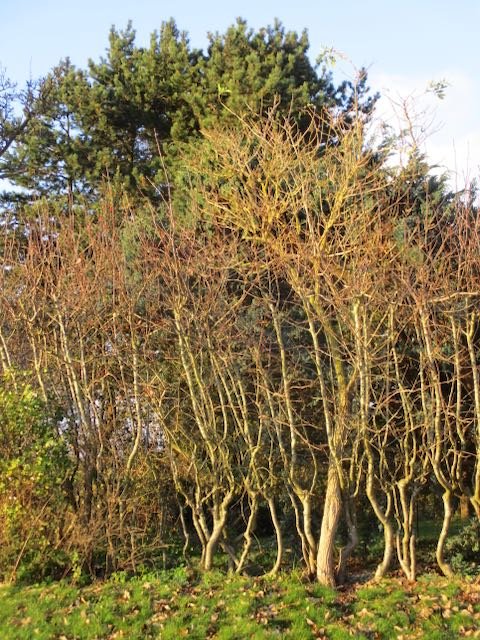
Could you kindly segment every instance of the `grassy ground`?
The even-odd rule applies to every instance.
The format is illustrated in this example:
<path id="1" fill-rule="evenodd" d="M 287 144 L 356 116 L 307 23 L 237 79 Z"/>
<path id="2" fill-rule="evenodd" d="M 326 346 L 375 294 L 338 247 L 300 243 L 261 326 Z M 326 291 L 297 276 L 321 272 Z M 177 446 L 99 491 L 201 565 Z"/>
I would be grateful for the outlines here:
<path id="1" fill-rule="evenodd" d="M 368 583 L 337 592 L 314 584 L 305 583 L 297 572 L 287 573 L 275 578 L 250 578 L 226 575 L 217 571 L 202 577 L 183 568 L 129 579 L 120 574 L 109 581 L 81 587 L 64 582 L 33 586 L 0 586 L 0 639 L 5 640 L 36 639 L 75 640 L 124 638 L 130 640 L 188 638 L 230 640 L 276 638 L 341 640 L 346 638 L 369 639 L 395 638 L 401 640 L 417 638 L 439 640 L 466 637 L 480 638 L 480 583 L 447 580 L 433 574 L 421 577 L 416 585 L 410 585 L 400 580 L 390 579 L 378 584 Z"/>

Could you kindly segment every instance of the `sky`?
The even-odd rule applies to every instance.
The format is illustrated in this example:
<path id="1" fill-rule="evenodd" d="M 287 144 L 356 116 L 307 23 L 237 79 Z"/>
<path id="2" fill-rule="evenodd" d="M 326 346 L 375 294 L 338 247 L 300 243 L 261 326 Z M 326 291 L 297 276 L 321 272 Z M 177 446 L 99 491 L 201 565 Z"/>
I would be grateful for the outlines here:
<path id="1" fill-rule="evenodd" d="M 0 65 L 6 69 L 7 75 L 21 85 L 28 79 L 41 77 L 67 55 L 76 66 L 85 67 L 89 58 L 97 60 L 105 53 L 111 26 L 123 29 L 131 19 L 140 45 L 147 45 L 151 33 L 159 28 L 163 21 L 173 17 L 181 30 L 187 30 L 192 46 L 206 48 L 208 32 L 222 32 L 240 16 L 254 28 L 265 26 L 279 18 L 287 30 L 308 30 L 312 61 L 326 48 L 336 49 L 338 63 L 334 69 L 336 80 L 354 76 L 355 68 L 368 68 L 370 87 L 383 95 L 377 111 L 398 129 L 404 102 L 419 124 L 416 134 L 431 163 L 438 166 L 437 171 L 450 170 L 452 183 L 461 187 L 465 181 L 480 174 L 480 42 L 478 34 L 480 19 L 480 0 L 297 0 L 244 0 L 237 2 L 205 0 L 136 0 L 129 2 L 121 0 L 0 0 Z M 427 90 L 430 83 L 444 81 L 448 84 L 443 101 Z"/>

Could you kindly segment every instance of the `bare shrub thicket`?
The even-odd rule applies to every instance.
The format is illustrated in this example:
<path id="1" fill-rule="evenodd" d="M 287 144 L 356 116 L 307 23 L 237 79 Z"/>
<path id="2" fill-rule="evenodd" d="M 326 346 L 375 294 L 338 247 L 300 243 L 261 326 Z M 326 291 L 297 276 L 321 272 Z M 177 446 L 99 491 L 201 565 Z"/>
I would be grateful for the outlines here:
<path id="1" fill-rule="evenodd" d="M 427 193 L 412 157 L 411 176 L 388 169 L 366 142 L 361 115 L 354 123 L 310 114 L 306 131 L 272 111 L 265 116 L 252 116 L 204 134 L 203 152 L 185 156 L 186 185 L 180 199 L 192 214 L 189 226 L 176 221 L 174 197 L 159 211 L 136 209 L 108 194 L 98 209 L 56 220 L 41 202 L 28 234 L 18 238 L 4 225 L 0 350 L 2 369 L 27 371 L 46 404 L 56 407 L 57 437 L 65 443 L 70 464 L 63 480 L 62 547 L 76 552 L 90 569 L 137 568 L 183 533 L 185 554 L 198 543 L 203 570 L 211 569 L 219 553 L 225 554 L 232 570 L 243 571 L 259 539 L 256 532 L 259 511 L 266 512 L 278 549 L 269 570 L 276 572 L 283 565 L 285 536 L 296 538 L 308 576 L 333 586 L 346 578 L 349 559 L 359 541 L 358 512 L 368 507 L 384 536 L 384 551 L 375 575 L 382 577 L 396 558 L 407 578 L 414 580 L 417 574 L 415 512 L 419 498 L 430 490 L 443 496 L 444 519 L 436 550 L 439 567 L 447 575 L 452 574 L 444 550 L 454 506 L 461 498 L 480 517 L 480 380 L 478 370 L 479 231 L 475 208 L 460 201 L 446 204 Z M 339 546 L 339 525 L 345 533 Z"/>

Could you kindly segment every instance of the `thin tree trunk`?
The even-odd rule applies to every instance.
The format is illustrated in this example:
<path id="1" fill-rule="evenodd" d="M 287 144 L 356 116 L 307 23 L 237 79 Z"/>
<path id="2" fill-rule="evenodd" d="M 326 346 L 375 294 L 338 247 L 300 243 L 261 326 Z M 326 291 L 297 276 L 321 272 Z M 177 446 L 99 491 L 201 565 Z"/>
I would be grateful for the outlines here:
<path id="1" fill-rule="evenodd" d="M 182 527 L 182 531 L 184 538 L 184 544 L 182 550 L 182 555 L 185 560 L 188 561 L 188 552 L 190 545 L 190 535 L 187 526 L 185 518 L 185 507 L 179 503 L 179 507 L 180 511 L 179 510 L 180 519 Z"/>
<path id="2" fill-rule="evenodd" d="M 303 529 L 308 545 L 308 572 L 313 578 L 316 571 L 316 542 L 312 531 L 311 498 L 310 494 L 307 493 L 299 499 L 301 499 L 303 514 Z"/>
<path id="3" fill-rule="evenodd" d="M 257 495 L 254 494 L 250 502 L 250 513 L 246 527 L 243 535 L 244 537 L 244 542 L 243 549 L 236 568 L 236 573 L 240 573 L 243 568 L 252 544 L 252 535 L 256 522 L 256 518 L 258 507 Z"/>
<path id="4" fill-rule="evenodd" d="M 207 533 L 204 529 L 201 522 L 198 514 L 195 509 L 192 509 L 192 521 L 201 545 L 201 557 L 200 562 L 203 567 L 205 559 L 207 539 Z"/>
<path id="5" fill-rule="evenodd" d="M 418 490 L 414 489 L 410 498 L 407 497 L 407 490 L 408 482 L 405 478 L 397 483 L 400 496 L 401 510 L 401 522 L 403 530 L 403 534 L 400 538 L 400 531 L 397 532 L 396 539 L 397 555 L 402 569 L 410 582 L 416 581 L 416 536 L 413 527 L 413 516 L 416 498 Z"/>
<path id="6" fill-rule="evenodd" d="M 205 549 L 205 554 L 203 563 L 203 567 L 205 571 L 210 571 L 213 566 L 213 561 L 215 554 L 216 549 L 220 540 L 223 530 L 225 520 L 221 517 L 219 520 L 215 521 L 210 538 L 207 542 Z"/>
<path id="7" fill-rule="evenodd" d="M 437 562 L 443 574 L 447 577 L 453 577 L 453 571 L 450 565 L 444 560 L 444 548 L 452 516 L 452 496 L 450 490 L 445 490 L 442 497 L 444 508 L 444 515 L 442 529 L 437 542 L 436 555 Z"/>
<path id="8" fill-rule="evenodd" d="M 282 561 L 284 548 L 283 543 L 283 536 L 276 509 L 274 498 L 270 498 L 267 500 L 269 508 L 273 525 L 275 530 L 277 547 L 277 554 L 275 563 L 270 572 L 269 571 L 270 575 L 276 575 L 280 569 Z"/>
<path id="9" fill-rule="evenodd" d="M 375 580 L 379 580 L 384 577 L 391 565 L 394 553 L 395 545 L 395 537 L 393 524 L 386 518 L 383 523 L 384 535 L 384 555 L 381 563 L 377 567 L 375 573 Z"/>
<path id="10" fill-rule="evenodd" d="M 203 562 L 203 566 L 204 570 L 208 571 L 212 569 L 214 556 L 224 530 L 227 519 L 227 510 L 233 493 L 231 492 L 225 496 L 221 503 L 214 506 L 213 513 L 213 525 L 212 530 L 205 547 L 205 552 Z"/>
<path id="11" fill-rule="evenodd" d="M 384 540 L 384 553 L 382 561 L 377 567 L 375 573 L 375 579 L 378 580 L 384 577 L 391 565 L 395 548 L 395 537 L 393 523 L 390 521 L 389 514 L 391 507 L 391 495 L 387 495 L 387 506 L 383 511 L 373 489 L 373 465 L 369 464 L 369 469 L 367 477 L 367 483 L 366 490 L 367 496 L 374 511 L 383 528 Z"/>
<path id="12" fill-rule="evenodd" d="M 297 501 L 297 497 L 293 491 L 287 489 L 294 511 L 296 529 L 301 542 L 302 553 L 307 571 L 308 574 L 313 578 L 315 574 L 315 570 L 310 565 L 310 560 L 311 556 L 310 547 L 302 525 L 302 520 L 300 516 L 300 510 Z"/>

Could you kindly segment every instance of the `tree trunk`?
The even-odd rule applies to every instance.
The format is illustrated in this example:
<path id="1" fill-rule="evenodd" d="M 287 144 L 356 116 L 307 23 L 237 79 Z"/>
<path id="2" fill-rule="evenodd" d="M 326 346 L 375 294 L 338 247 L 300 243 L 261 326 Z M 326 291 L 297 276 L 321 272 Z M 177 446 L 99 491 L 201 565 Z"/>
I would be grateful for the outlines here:
<path id="1" fill-rule="evenodd" d="M 334 565 L 334 543 L 342 507 L 340 484 L 334 460 L 330 459 L 327 480 L 327 484 L 321 528 L 317 554 L 317 581 L 321 584 L 328 586 L 336 586 L 336 579 Z"/>
<path id="2" fill-rule="evenodd" d="M 407 497 L 407 488 L 409 484 L 409 480 L 405 478 L 397 483 L 400 497 L 401 511 L 401 517 L 400 521 L 403 529 L 403 536 L 399 530 L 396 535 L 396 540 L 397 554 L 400 565 L 408 580 L 413 583 L 416 579 L 416 537 L 413 527 L 413 516 L 418 488 L 414 488 L 410 497 Z"/>
<path id="3" fill-rule="evenodd" d="M 470 514 L 470 504 L 469 497 L 463 494 L 460 498 L 460 519 L 462 520 L 466 520 L 469 518 Z"/>
<path id="4" fill-rule="evenodd" d="M 203 562 L 203 566 L 204 570 L 208 571 L 212 569 L 214 556 L 224 530 L 227 519 L 227 505 L 229 504 L 231 496 L 226 496 L 220 505 L 213 506 L 213 525 L 212 530 L 205 547 L 205 552 Z"/>
<path id="5" fill-rule="evenodd" d="M 185 515 L 185 507 L 179 503 L 179 512 L 183 535 L 184 537 L 184 544 L 182 550 L 182 555 L 185 561 L 189 562 L 188 557 L 188 552 L 190 545 L 190 536 L 186 522 Z"/>
<path id="6" fill-rule="evenodd" d="M 384 553 L 382 561 L 376 568 L 375 579 L 378 580 L 384 577 L 391 565 L 395 548 L 395 536 L 393 524 L 390 520 L 390 515 L 392 502 L 392 498 L 391 494 L 386 494 L 386 499 L 387 503 L 385 508 L 383 509 L 375 493 L 373 483 L 373 464 L 369 460 L 369 468 L 367 476 L 366 493 L 374 512 L 383 528 L 384 538 Z"/>
<path id="7" fill-rule="evenodd" d="M 474 509 L 476 517 L 480 520 L 480 500 L 479 500 L 474 496 L 471 497 L 470 501 Z"/>
<path id="8" fill-rule="evenodd" d="M 252 535 L 255 527 L 258 504 L 257 496 L 255 493 L 250 500 L 250 513 L 245 531 L 243 535 L 244 539 L 244 543 L 242 552 L 236 568 L 236 573 L 240 573 L 245 565 L 252 543 Z"/>
<path id="9" fill-rule="evenodd" d="M 223 530 L 224 522 L 220 521 L 216 521 L 214 524 L 211 535 L 206 544 L 204 557 L 203 562 L 203 566 L 204 570 L 209 571 L 213 568 L 213 561 L 216 549 L 220 540 Z"/>
<path id="10" fill-rule="evenodd" d="M 287 490 L 294 510 L 296 529 L 301 542 L 302 552 L 308 576 L 313 579 L 316 573 L 316 566 L 311 564 L 312 558 L 312 549 L 305 533 L 303 525 L 304 519 L 301 518 L 299 506 L 297 502 L 297 495 L 291 490 Z M 313 556 L 314 563 L 316 559 L 315 556 Z"/>
<path id="11" fill-rule="evenodd" d="M 449 564 L 444 560 L 444 547 L 448 532 L 452 515 L 452 508 L 451 504 L 452 496 L 450 490 L 445 490 L 442 497 L 444 508 L 444 515 L 442 529 L 437 542 L 436 555 L 437 562 L 443 574 L 447 577 L 453 577 L 453 572 Z"/>
<path id="12" fill-rule="evenodd" d="M 270 511 L 272 522 L 275 530 L 277 547 L 277 555 L 275 563 L 270 572 L 269 571 L 270 575 L 276 575 L 280 568 L 282 562 L 283 554 L 283 537 L 281 527 L 278 518 L 275 503 L 273 498 L 270 498 L 267 500 Z"/>
<path id="13" fill-rule="evenodd" d="M 196 509 L 192 508 L 192 521 L 201 545 L 201 557 L 200 562 L 203 567 L 205 560 L 206 547 L 208 534 L 208 531 L 205 531 L 198 513 L 197 513 Z"/>
<path id="14" fill-rule="evenodd" d="M 339 585 L 344 584 L 346 579 L 346 567 L 348 560 L 358 543 L 358 534 L 356 517 L 355 506 L 352 507 L 352 499 L 348 497 L 344 499 L 344 511 L 348 534 L 348 542 L 340 551 L 339 559 L 336 571 L 337 581 Z"/>
<path id="15" fill-rule="evenodd" d="M 383 523 L 384 535 L 384 554 L 382 562 L 377 567 L 375 574 L 375 579 L 379 580 L 384 577 L 391 565 L 395 547 L 395 539 L 394 528 L 391 522 L 386 518 Z"/>
<path id="16" fill-rule="evenodd" d="M 310 493 L 306 493 L 300 497 L 303 513 L 303 529 L 308 546 L 308 560 L 307 564 L 309 576 L 314 577 L 316 570 L 316 544 L 312 529 L 311 498 Z"/>

